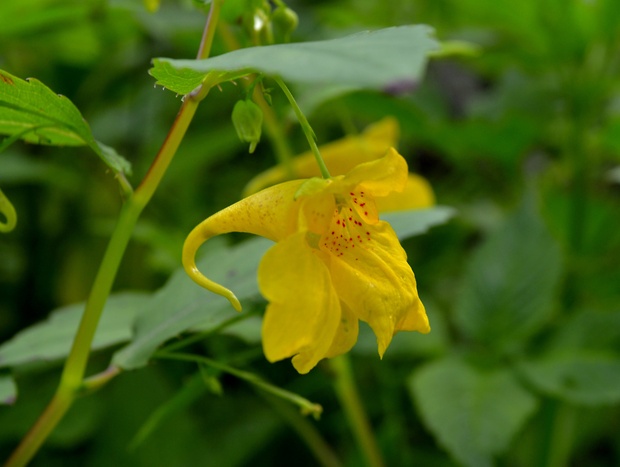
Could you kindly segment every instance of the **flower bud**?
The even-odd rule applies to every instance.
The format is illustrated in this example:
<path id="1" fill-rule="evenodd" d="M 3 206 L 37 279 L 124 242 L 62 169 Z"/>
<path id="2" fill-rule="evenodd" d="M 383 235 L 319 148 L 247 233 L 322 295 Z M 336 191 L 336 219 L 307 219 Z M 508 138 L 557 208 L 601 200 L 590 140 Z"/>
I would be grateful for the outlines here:
<path id="1" fill-rule="evenodd" d="M 285 42 L 289 42 L 291 33 L 298 27 L 298 15 L 291 9 L 285 6 L 281 5 L 274 10 L 271 17 L 272 23 L 277 32 L 283 36 Z"/>
<path id="2" fill-rule="evenodd" d="M 232 117 L 233 124 L 240 140 L 244 142 L 250 143 L 249 153 L 253 153 L 257 145 L 260 140 L 262 127 L 263 115 L 261 109 L 250 99 L 238 101 L 233 108 Z"/>

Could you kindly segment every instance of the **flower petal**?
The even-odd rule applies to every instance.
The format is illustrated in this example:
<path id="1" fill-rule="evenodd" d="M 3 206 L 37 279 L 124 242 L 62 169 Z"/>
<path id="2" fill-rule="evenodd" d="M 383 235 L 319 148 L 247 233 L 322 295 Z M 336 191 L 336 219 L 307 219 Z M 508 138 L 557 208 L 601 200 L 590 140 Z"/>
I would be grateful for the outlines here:
<path id="1" fill-rule="evenodd" d="M 210 216 L 193 229 L 186 239 L 183 247 L 182 260 L 185 271 L 194 281 L 203 287 L 228 299 L 237 311 L 241 310 L 241 306 L 233 292 L 205 277 L 198 269 L 195 263 L 195 256 L 201 245 L 210 238 L 217 235 L 233 232 L 244 232 L 256 234 L 276 241 L 298 230 L 299 212 L 303 205 L 302 201 L 295 201 L 294 196 L 304 180 L 295 180 L 271 187 L 242 200 Z M 318 222 L 316 214 L 310 221 Z"/>
<path id="2" fill-rule="evenodd" d="M 321 154 L 332 176 L 343 175 L 359 164 L 382 157 L 388 148 L 395 146 L 399 135 L 398 121 L 392 117 L 387 117 L 369 126 L 359 135 L 347 136 L 342 139 L 320 146 Z M 297 178 L 309 178 L 322 175 L 310 150 L 296 157 L 291 162 L 291 174 L 282 163 L 254 177 L 246 186 L 244 190 L 244 197 L 256 192 L 267 186 L 289 179 L 291 175 Z"/>
<path id="3" fill-rule="evenodd" d="M 361 164 L 357 166 L 347 173 L 339 184 L 334 184 L 335 186 L 340 185 L 342 193 L 351 188 L 357 188 L 370 194 L 375 197 L 379 197 L 386 196 L 390 193 L 404 190 L 408 176 L 408 168 L 405 160 L 394 148 L 390 148 L 382 158 Z"/>
<path id="4" fill-rule="evenodd" d="M 265 315 L 262 328 L 264 353 L 267 359 L 272 362 L 293 356 L 292 363 L 299 373 L 308 373 L 321 359 L 325 358 L 332 345 L 341 320 L 341 312 L 339 300 L 332 285 L 328 269 L 307 242 L 305 232 L 300 232 L 281 241 L 267 252 L 260 264 L 258 272 L 259 287 L 263 295 L 269 302 Z"/>
<path id="5" fill-rule="evenodd" d="M 329 267 L 333 284 L 341 301 L 345 303 L 355 314 L 360 319 L 368 323 L 377 337 L 379 354 L 383 355 L 395 333 L 400 330 L 413 330 L 425 333 L 430 331 L 429 323 L 423 306 L 418 296 L 414 274 L 406 260 L 406 256 L 392 228 L 384 221 L 372 226 L 365 226 L 368 235 L 356 242 L 352 242 L 355 246 L 351 248 L 343 255 L 332 255 Z"/>
<path id="6" fill-rule="evenodd" d="M 393 192 L 384 197 L 380 197 L 376 199 L 376 205 L 379 212 L 399 211 L 413 209 L 419 209 L 429 207 L 435 205 L 435 197 L 432 189 L 429 183 L 422 177 L 418 175 L 410 173 L 404 190 L 401 192 Z"/>
<path id="7" fill-rule="evenodd" d="M 354 346 L 357 341 L 359 330 L 359 321 L 357 316 L 349 309 L 347 305 L 342 302 L 340 303 L 342 312 L 340 322 L 331 346 L 326 355 L 327 358 L 331 358 L 346 353 Z"/>

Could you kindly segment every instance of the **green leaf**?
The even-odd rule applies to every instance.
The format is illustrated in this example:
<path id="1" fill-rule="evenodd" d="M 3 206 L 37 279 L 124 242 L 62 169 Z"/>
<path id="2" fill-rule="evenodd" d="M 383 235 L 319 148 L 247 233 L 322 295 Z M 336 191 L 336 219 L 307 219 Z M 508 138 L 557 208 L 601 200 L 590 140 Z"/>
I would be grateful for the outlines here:
<path id="1" fill-rule="evenodd" d="M 609 352 L 581 350 L 567 350 L 563 352 L 555 352 L 535 360 L 520 362 L 519 369 L 525 378 L 534 386 L 546 394 L 557 397 L 574 404 L 592 406 L 596 405 L 613 404 L 620 402 L 620 357 Z"/>
<path id="2" fill-rule="evenodd" d="M 185 331 L 198 327 L 203 331 L 213 330 L 228 321 L 238 316 L 226 299 L 202 288 L 193 282 L 183 270 L 178 270 L 161 290 L 153 295 L 149 303 L 144 306 L 136 320 L 135 327 L 135 334 L 131 343 L 116 353 L 113 358 L 113 364 L 126 369 L 133 369 L 146 365 L 150 357 L 161 344 Z M 259 297 L 256 274 L 259 261 L 272 242 L 258 237 L 230 248 L 212 248 L 203 259 L 197 263 L 199 269 L 205 273 L 210 279 L 231 289 L 241 301 Z"/>
<path id="3" fill-rule="evenodd" d="M 320 84 L 340 84 L 358 88 L 389 89 L 394 86 L 414 86 L 421 79 L 429 52 L 436 49 L 439 44 L 431 38 L 432 28 L 422 25 L 409 25 L 356 34 L 342 38 L 322 41 L 286 44 L 246 48 L 203 60 L 176 60 L 165 58 L 155 59 L 150 73 L 157 79 L 156 83 L 178 93 L 187 94 L 208 78 L 211 85 L 240 78 L 251 73 L 261 73 L 278 76 L 286 81 Z"/>
<path id="4" fill-rule="evenodd" d="M 0 375 L 0 405 L 10 405 L 14 404 L 17 398 L 17 389 L 14 379 L 9 375 Z"/>
<path id="5" fill-rule="evenodd" d="M 423 421 L 439 442 L 457 460 L 466 466 L 484 467 L 493 465 L 493 458 L 506 450 L 515 435 L 537 408 L 537 399 L 521 386 L 511 372 L 503 370 L 480 371 L 460 360 L 448 358 L 428 364 L 415 372 L 408 381 L 409 390 L 417 405 Z"/>
<path id="6" fill-rule="evenodd" d="M 517 212 L 507 219 L 500 229 L 492 234 L 488 240 L 475 252 L 466 270 L 463 287 L 456 304 L 455 319 L 458 326 L 470 338 L 494 346 L 502 351 L 512 351 L 528 337 L 539 330 L 550 319 L 553 309 L 554 294 L 559 281 L 561 269 L 561 259 L 559 247 L 549 233 L 537 214 L 532 200 L 526 199 Z"/>
<path id="7" fill-rule="evenodd" d="M 32 78 L 26 81 L 12 75 L 0 69 L 0 134 L 18 137 L 25 142 L 44 145 L 65 146 L 79 146 L 88 145 L 114 172 L 130 173 L 131 169 L 129 163 L 110 148 L 99 143 L 95 140 L 88 125 L 72 102 L 65 97 L 55 93 L 38 80 Z"/>
<path id="8" fill-rule="evenodd" d="M 20 332 L 11 339 L 0 346 L 0 367 L 14 367 L 37 362 L 48 362 L 61 359 L 67 356 L 71 346 L 85 305 L 81 303 L 61 308 L 53 312 L 48 320 L 37 324 Z M 93 350 L 107 347 L 126 341 L 131 337 L 133 320 L 138 307 L 147 301 L 148 296 L 141 293 L 122 293 L 111 296 L 106 305 L 92 345 Z"/>
<path id="9" fill-rule="evenodd" d="M 552 337 L 549 344 L 550 352 L 558 350 L 577 350 L 584 349 L 598 351 L 609 351 L 609 349 L 620 349 L 620 312 L 604 312 L 589 310 L 571 315 L 567 322 L 558 327 L 557 331 Z"/>
<path id="10" fill-rule="evenodd" d="M 456 211 L 453 208 L 445 206 L 436 206 L 431 208 L 385 213 L 380 216 L 382 220 L 389 222 L 400 240 L 425 233 L 432 227 L 446 223 L 450 219 L 454 216 Z"/>

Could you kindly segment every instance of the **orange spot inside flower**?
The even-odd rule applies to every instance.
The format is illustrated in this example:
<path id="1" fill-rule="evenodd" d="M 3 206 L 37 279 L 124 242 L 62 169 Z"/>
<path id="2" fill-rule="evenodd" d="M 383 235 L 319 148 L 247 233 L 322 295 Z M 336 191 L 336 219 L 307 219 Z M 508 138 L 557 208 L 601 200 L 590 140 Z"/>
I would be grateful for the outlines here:
<path id="1" fill-rule="evenodd" d="M 343 259 L 358 260 L 355 254 L 354 246 L 358 245 L 368 249 L 372 244 L 367 244 L 371 239 L 371 235 L 363 216 L 367 216 L 367 211 L 359 212 L 351 207 L 351 203 L 356 204 L 359 198 L 364 197 L 363 193 L 357 194 L 351 191 L 349 201 L 341 204 L 334 210 L 330 228 L 326 232 L 320 243 L 323 250 Z"/>

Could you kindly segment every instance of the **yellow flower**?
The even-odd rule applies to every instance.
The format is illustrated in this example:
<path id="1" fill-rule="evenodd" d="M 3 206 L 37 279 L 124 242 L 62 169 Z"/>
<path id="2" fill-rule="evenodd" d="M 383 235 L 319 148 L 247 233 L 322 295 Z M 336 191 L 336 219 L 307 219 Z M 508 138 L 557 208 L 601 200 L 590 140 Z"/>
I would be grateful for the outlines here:
<path id="1" fill-rule="evenodd" d="M 327 167 L 332 175 L 342 175 L 347 173 L 360 163 L 378 159 L 383 156 L 389 148 L 395 147 L 399 136 L 399 128 L 398 121 L 392 117 L 387 117 L 368 127 L 359 135 L 347 136 L 337 141 L 321 146 L 321 154 Z M 312 152 L 308 151 L 292 159 L 290 169 L 282 164 L 277 165 L 263 172 L 252 179 L 245 187 L 243 197 L 248 196 L 264 188 L 291 179 L 291 173 L 296 178 L 309 178 L 321 175 Z M 425 179 L 415 174 L 409 174 L 405 189 L 400 192 L 394 192 L 385 197 L 378 199 L 377 204 L 380 212 L 421 208 L 432 206 L 435 202 L 433 191 Z"/>
<path id="2" fill-rule="evenodd" d="M 291 357 L 294 367 L 301 373 L 308 373 L 320 360 L 347 352 L 357 340 L 359 320 L 367 322 L 377 337 L 379 356 L 383 355 L 394 334 L 399 331 L 429 332 L 430 328 L 424 308 L 418 296 L 414 274 L 406 260 L 406 255 L 390 225 L 379 219 L 375 199 L 405 188 L 408 177 L 406 161 L 391 148 L 384 157 L 358 165 L 348 173 L 325 180 L 317 178 L 289 181 L 273 186 L 241 200 L 206 219 L 191 232 L 184 245 L 183 262 L 186 271 L 198 284 L 229 299 L 237 311 L 241 308 L 238 300 L 231 291 L 203 276 L 195 265 L 195 254 L 202 243 L 213 236 L 230 232 L 247 232 L 265 237 L 277 242 L 263 257 L 258 270 L 258 282 L 261 292 L 268 301 L 262 329 L 264 354 L 272 362 Z"/>

